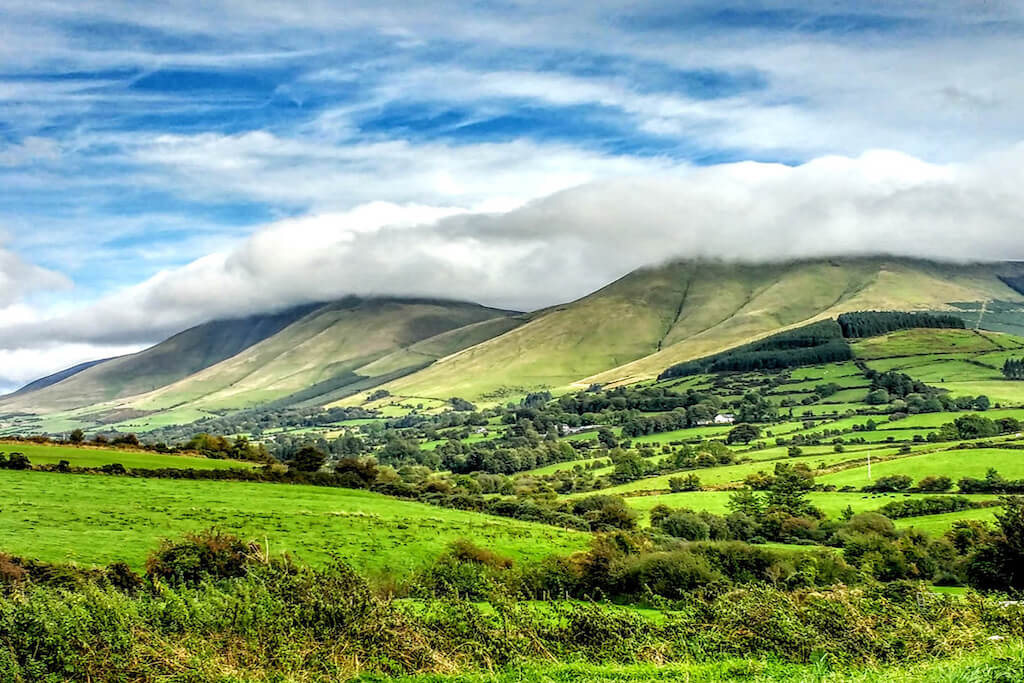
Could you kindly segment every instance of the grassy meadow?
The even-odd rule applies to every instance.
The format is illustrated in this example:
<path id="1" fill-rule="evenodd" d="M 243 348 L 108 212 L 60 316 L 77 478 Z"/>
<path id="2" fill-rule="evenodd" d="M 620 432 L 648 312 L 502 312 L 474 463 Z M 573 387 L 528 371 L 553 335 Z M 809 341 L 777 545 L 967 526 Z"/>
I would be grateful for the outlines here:
<path id="1" fill-rule="evenodd" d="M 450 541 L 463 537 L 511 557 L 538 559 L 554 553 L 564 554 L 587 546 L 587 535 L 542 525 L 393 499 L 377 494 L 357 490 L 281 484 L 131 478 L 94 475 L 68 475 L 0 470 L 0 489 L 5 493 L 0 508 L 0 547 L 9 552 L 52 562 L 72 561 L 87 565 L 101 565 L 122 559 L 137 568 L 162 539 L 214 526 L 237 535 L 267 542 L 273 552 L 286 551 L 311 564 L 322 564 L 334 553 L 363 571 L 405 574 L 436 558 Z"/>
<path id="2" fill-rule="evenodd" d="M 65 459 L 74 467 L 98 467 L 118 462 L 128 469 L 157 469 L 166 468 L 189 469 L 211 469 L 252 468 L 254 464 L 240 461 L 214 459 L 197 456 L 163 454 L 144 451 L 86 446 L 81 447 L 49 444 L 36 444 L 28 442 L 0 441 L 0 452 L 12 453 L 17 452 L 25 454 L 33 464 L 56 464 Z"/>

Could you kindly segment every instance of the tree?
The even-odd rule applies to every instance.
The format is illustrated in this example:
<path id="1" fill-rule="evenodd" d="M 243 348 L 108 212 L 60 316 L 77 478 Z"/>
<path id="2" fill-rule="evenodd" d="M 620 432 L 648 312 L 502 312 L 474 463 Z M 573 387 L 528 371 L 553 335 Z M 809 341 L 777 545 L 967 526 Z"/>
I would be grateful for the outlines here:
<path id="1" fill-rule="evenodd" d="M 890 402 L 890 394 L 884 389 L 878 389 L 868 393 L 865 402 L 870 405 L 883 405 Z"/>
<path id="2" fill-rule="evenodd" d="M 727 503 L 727 507 L 733 514 L 742 514 L 755 519 L 762 514 L 764 507 L 760 496 L 751 488 L 737 489 L 731 494 Z"/>
<path id="3" fill-rule="evenodd" d="M 685 540 L 692 541 L 708 540 L 710 533 L 710 526 L 700 516 L 693 512 L 680 510 L 672 513 L 661 521 L 660 527 L 663 532 L 671 536 Z"/>
<path id="4" fill-rule="evenodd" d="M 952 488 L 953 483 L 950 477 L 942 475 L 931 475 L 923 478 L 919 481 L 917 486 L 918 490 L 925 492 L 944 492 Z"/>
<path id="5" fill-rule="evenodd" d="M 1008 359 L 1004 364 L 1002 371 L 1006 378 L 1012 380 L 1024 380 L 1024 359 Z"/>
<path id="6" fill-rule="evenodd" d="M 777 462 L 775 467 L 773 480 L 769 486 L 766 502 L 768 510 L 780 510 L 795 516 L 806 514 L 812 511 L 808 495 L 814 484 L 814 478 L 809 469 L 801 464 L 794 466 Z"/>
<path id="7" fill-rule="evenodd" d="M 606 448 L 612 449 L 617 447 L 618 443 L 612 431 L 606 427 L 599 429 L 597 437 L 599 442 Z"/>
<path id="8" fill-rule="evenodd" d="M 361 488 L 368 489 L 373 485 L 377 477 L 378 469 L 376 461 L 371 458 L 364 458 L 347 457 L 338 461 L 334 469 L 343 485 L 348 488 Z"/>
<path id="9" fill-rule="evenodd" d="M 740 443 L 749 444 L 751 441 L 759 438 L 761 434 L 761 429 L 752 424 L 744 423 L 736 426 L 728 432 L 727 442 L 731 444 Z"/>
<path id="10" fill-rule="evenodd" d="M 967 562 L 967 576 L 969 584 L 979 589 L 1002 590 L 1024 590 L 1024 497 L 1014 496 L 1000 499 L 1004 512 L 996 515 L 999 531 L 988 543 L 980 546 Z"/>
<path id="11" fill-rule="evenodd" d="M 85 434 L 82 429 L 76 428 L 69 434 L 68 439 L 69 442 L 74 445 L 79 446 L 85 441 Z"/>
<path id="12" fill-rule="evenodd" d="M 318 449 L 308 445 L 301 448 L 293 457 L 289 462 L 289 467 L 298 471 L 307 472 L 316 472 L 320 470 L 326 461 L 326 455 Z"/>
<path id="13" fill-rule="evenodd" d="M 671 477 L 668 481 L 670 489 L 673 493 L 699 491 L 701 490 L 701 482 L 699 477 L 692 473 L 684 477 Z"/>
<path id="14" fill-rule="evenodd" d="M 975 414 L 960 416 L 953 422 L 960 439 L 967 439 L 990 438 L 1000 435 L 1000 428 L 994 421 L 982 416 Z"/>
<path id="15" fill-rule="evenodd" d="M 643 477 L 647 470 L 648 463 L 638 453 L 631 451 L 625 451 L 617 449 L 610 454 L 610 458 L 614 464 L 614 468 L 610 478 L 614 483 L 626 483 Z"/>

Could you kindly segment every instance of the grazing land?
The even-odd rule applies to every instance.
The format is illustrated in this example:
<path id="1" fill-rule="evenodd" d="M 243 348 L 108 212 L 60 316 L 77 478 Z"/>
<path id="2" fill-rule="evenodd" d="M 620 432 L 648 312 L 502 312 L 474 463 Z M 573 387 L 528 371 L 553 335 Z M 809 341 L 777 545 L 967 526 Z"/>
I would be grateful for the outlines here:
<path id="1" fill-rule="evenodd" d="M 586 547 L 585 535 L 552 527 L 398 500 L 370 492 L 298 485 L 130 478 L 96 475 L 60 475 L 47 473 L 0 471 L 5 500 L 0 506 L 0 537 L 5 551 L 53 562 L 72 561 L 87 565 L 101 565 L 120 560 L 140 569 L 147 554 L 163 539 L 214 526 L 268 544 L 274 553 L 290 552 L 303 561 L 323 565 L 334 553 L 361 570 L 405 574 L 426 564 L 455 539 L 465 537 L 510 557 L 538 559 L 552 553 L 565 553 Z"/>
<path id="2" fill-rule="evenodd" d="M 189 469 L 209 469 L 252 468 L 254 464 L 235 460 L 217 459 L 187 455 L 173 455 L 116 448 L 84 447 L 36 444 L 25 442 L 0 441 L 0 452 L 15 453 L 22 453 L 28 457 L 32 463 L 43 464 L 56 464 L 63 460 L 67 461 L 74 467 L 90 468 L 118 463 L 129 469 L 157 469 L 166 468 Z"/>

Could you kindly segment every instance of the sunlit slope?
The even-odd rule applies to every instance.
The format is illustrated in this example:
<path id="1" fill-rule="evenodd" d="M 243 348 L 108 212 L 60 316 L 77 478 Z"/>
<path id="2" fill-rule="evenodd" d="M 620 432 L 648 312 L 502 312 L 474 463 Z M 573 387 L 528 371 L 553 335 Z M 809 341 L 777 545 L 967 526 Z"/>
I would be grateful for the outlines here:
<path id="1" fill-rule="evenodd" d="M 280 400 L 320 385 L 331 391 L 373 373 L 363 374 L 360 369 L 427 339 L 486 320 L 505 316 L 505 312 L 465 303 L 395 300 L 349 300 L 321 307 L 269 338 L 228 359 L 186 378 L 131 400 L 128 404 L 131 408 L 145 412 L 187 408 L 215 411 L 245 408 Z M 421 366 L 432 359 L 423 354 L 390 363 L 389 372 Z"/>
<path id="2" fill-rule="evenodd" d="M 496 399 L 534 389 L 566 385 L 598 370 L 615 367 L 653 352 L 672 328 L 687 286 L 691 266 L 682 265 L 632 274 L 578 301 L 537 313 L 529 322 L 509 332 L 443 359 L 431 367 L 388 385 L 395 393 L 418 396 L 462 396 L 475 399 Z"/>
<path id="3" fill-rule="evenodd" d="M 215 321 L 191 328 L 139 353 L 107 360 L 70 375 L 67 379 L 53 383 L 42 382 L 43 386 L 36 390 L 27 389 L 0 401 L 0 411 L 42 413 L 73 409 L 148 392 L 179 380 L 224 360 L 273 335 L 310 312 L 314 306 L 304 306 L 273 314 L 252 316 L 238 319 Z"/>
<path id="4" fill-rule="evenodd" d="M 944 310 L 954 302 L 995 300 L 1023 302 L 1024 298 L 998 278 L 1000 274 L 1021 269 L 1012 265 L 954 265 L 896 259 L 862 258 L 759 265 L 687 262 L 640 270 L 579 301 L 538 313 L 530 322 L 512 331 L 444 359 L 426 369 L 388 384 L 387 388 L 398 394 L 432 397 L 459 396 L 473 400 L 492 401 L 540 389 L 558 389 L 577 384 L 629 382 L 652 378 L 670 365 L 735 346 L 790 326 L 852 310 Z"/>

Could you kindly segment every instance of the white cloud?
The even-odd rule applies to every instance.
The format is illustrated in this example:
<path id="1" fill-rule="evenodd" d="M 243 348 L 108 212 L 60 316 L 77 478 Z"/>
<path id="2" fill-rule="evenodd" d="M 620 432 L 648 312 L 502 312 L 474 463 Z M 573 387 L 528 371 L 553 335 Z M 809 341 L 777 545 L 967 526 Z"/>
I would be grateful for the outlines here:
<path id="1" fill-rule="evenodd" d="M 133 159 L 161 172 L 162 182 L 179 186 L 180 192 L 192 198 L 217 198 L 232 197 L 337 210 L 385 198 L 393 203 L 416 202 L 475 207 L 485 203 L 504 207 L 603 177 L 656 173 L 673 166 L 665 159 L 604 155 L 567 144 L 532 142 L 526 139 L 499 143 L 411 143 L 400 139 L 378 142 L 347 141 L 343 144 L 316 136 L 308 139 L 284 138 L 260 131 L 234 135 L 206 134 L 191 136 L 167 135 L 152 139 L 139 139 L 132 149 Z"/>
<path id="2" fill-rule="evenodd" d="M 41 291 L 70 288 L 71 283 L 65 276 L 50 270 L 28 263 L 16 254 L 0 247 L 0 324 L 2 324 L 4 309 L 18 302 L 25 296 Z"/>
<path id="3" fill-rule="evenodd" d="M 113 344 L 153 338 L 204 319 L 242 314 L 351 294 L 444 297 L 514 308 L 534 308 L 578 297 L 635 268 L 675 258 L 698 257 L 756 261 L 837 255 L 882 253 L 960 261 L 1024 258 L 1019 236 L 1024 220 L 1024 199 L 1017 190 L 1024 181 L 1024 144 L 1005 153 L 969 164 L 934 165 L 894 151 L 873 151 L 855 158 L 828 156 L 795 167 L 748 162 L 703 168 L 680 168 L 670 175 L 598 181 L 571 188 L 502 213 L 480 213 L 458 208 L 374 202 L 349 211 L 318 214 L 271 224 L 229 251 L 212 254 L 181 268 L 164 271 L 149 280 L 66 316 L 0 330 L 0 347 L 12 348 L 41 339 Z"/>

